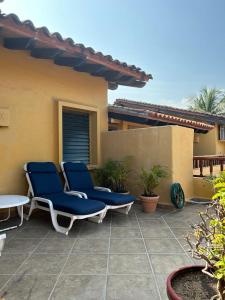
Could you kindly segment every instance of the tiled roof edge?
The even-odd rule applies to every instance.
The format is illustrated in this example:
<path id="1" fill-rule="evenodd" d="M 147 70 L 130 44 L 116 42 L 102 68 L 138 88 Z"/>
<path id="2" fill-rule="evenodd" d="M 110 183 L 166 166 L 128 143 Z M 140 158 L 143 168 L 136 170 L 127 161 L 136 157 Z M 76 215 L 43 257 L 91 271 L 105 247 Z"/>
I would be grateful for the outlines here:
<path id="1" fill-rule="evenodd" d="M 206 117 L 224 120 L 225 123 L 225 116 L 221 115 L 211 114 L 212 113 L 194 111 L 187 109 L 182 108 L 178 108 L 171 106 L 163 105 L 159 104 L 155 104 L 147 102 L 141 101 L 137 101 L 119 98 L 114 101 L 114 103 L 115 105 L 120 106 L 132 105 L 136 105 L 141 107 L 143 105 L 157 108 L 166 109 L 176 112 L 186 113 L 194 115 L 197 117 L 198 116 Z"/>
<path id="2" fill-rule="evenodd" d="M 82 51 L 86 51 L 87 52 L 91 55 L 93 55 L 99 58 L 101 58 L 102 61 L 109 62 L 121 67 L 122 69 L 126 69 L 132 72 L 137 74 L 142 75 L 144 81 L 148 81 L 149 79 L 153 79 L 152 75 L 145 72 L 140 68 L 135 66 L 136 65 L 129 65 L 125 62 L 122 62 L 117 59 L 115 59 L 110 55 L 105 55 L 101 52 L 96 52 L 93 48 L 89 47 L 85 47 L 83 44 L 77 43 L 71 38 L 63 38 L 61 34 L 58 32 L 50 33 L 47 27 L 41 27 L 37 28 L 33 23 L 33 22 L 29 20 L 21 21 L 19 17 L 15 14 L 5 14 L 0 11 L 0 25 L 2 20 L 4 21 L 5 20 L 12 21 L 15 25 L 24 27 L 34 32 L 35 33 L 40 32 L 46 36 L 47 37 L 52 39 L 57 40 L 62 43 L 67 44 L 69 43 L 71 47 L 78 48 Z"/>
<path id="3" fill-rule="evenodd" d="M 178 125 L 182 125 L 188 127 L 196 128 L 197 129 L 210 130 L 214 128 L 214 126 L 203 122 L 200 122 L 178 117 L 165 114 L 159 113 L 153 111 L 140 109 L 132 109 L 127 107 L 123 107 L 114 105 L 109 105 L 108 107 L 108 111 L 111 112 L 129 115 L 135 115 L 139 117 L 157 120 L 159 120 L 163 122 L 173 123 Z"/>

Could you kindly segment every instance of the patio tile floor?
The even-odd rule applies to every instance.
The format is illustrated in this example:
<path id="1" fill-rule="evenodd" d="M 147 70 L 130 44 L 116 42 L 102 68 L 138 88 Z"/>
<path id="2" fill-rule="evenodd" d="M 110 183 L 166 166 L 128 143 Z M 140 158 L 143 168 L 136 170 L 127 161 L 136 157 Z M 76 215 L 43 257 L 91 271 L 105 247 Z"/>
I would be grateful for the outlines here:
<path id="1" fill-rule="evenodd" d="M 165 280 L 168 274 L 178 267 L 199 262 L 192 258 L 182 236 L 191 229 L 187 226 L 196 220 L 198 211 L 205 210 L 202 205 L 187 205 L 183 210 L 167 209 L 158 208 L 155 214 L 144 214 L 139 204 L 135 204 L 128 216 L 113 212 L 109 213 L 103 224 L 97 224 L 86 221 L 76 221 L 68 237 L 55 232 L 51 225 L 50 219 L 47 213 L 41 211 L 34 213 L 29 222 L 25 221 L 22 228 L 7 232 L 7 238 L 4 250 L 0 259 L 0 296 L 6 292 L 5 299 L 9 300 L 13 299 L 52 300 L 131 300 L 135 299 L 167 300 Z"/>

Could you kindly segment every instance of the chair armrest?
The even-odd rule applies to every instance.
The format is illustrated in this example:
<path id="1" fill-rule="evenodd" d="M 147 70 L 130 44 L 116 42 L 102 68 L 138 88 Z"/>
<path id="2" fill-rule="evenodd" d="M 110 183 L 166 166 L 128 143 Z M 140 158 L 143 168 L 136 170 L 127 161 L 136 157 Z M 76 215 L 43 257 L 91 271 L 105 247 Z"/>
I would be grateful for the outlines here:
<path id="1" fill-rule="evenodd" d="M 94 189 L 100 191 L 111 192 L 111 189 L 105 187 L 95 186 Z"/>
<path id="2" fill-rule="evenodd" d="M 65 191 L 66 194 L 77 196 L 80 198 L 84 198 L 87 199 L 88 198 L 86 194 L 82 192 L 76 191 Z"/>
<path id="3" fill-rule="evenodd" d="M 35 197 L 31 199 L 33 199 L 33 200 L 46 203 L 48 204 L 50 209 L 53 209 L 53 205 L 51 200 L 45 198 L 39 197 Z"/>

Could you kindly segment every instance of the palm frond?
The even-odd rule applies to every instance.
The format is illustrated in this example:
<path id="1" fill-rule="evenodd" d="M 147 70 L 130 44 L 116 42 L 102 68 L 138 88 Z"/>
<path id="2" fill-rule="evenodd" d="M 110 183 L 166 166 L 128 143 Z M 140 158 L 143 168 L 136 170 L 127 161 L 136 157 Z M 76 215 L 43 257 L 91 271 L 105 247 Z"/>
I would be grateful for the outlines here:
<path id="1" fill-rule="evenodd" d="M 211 113 L 214 114 L 225 114 L 225 92 L 221 90 L 214 88 L 209 88 L 205 87 L 204 88 L 203 87 L 198 95 L 189 99 L 190 106 L 189 104 L 189 109 L 194 111 Z"/>

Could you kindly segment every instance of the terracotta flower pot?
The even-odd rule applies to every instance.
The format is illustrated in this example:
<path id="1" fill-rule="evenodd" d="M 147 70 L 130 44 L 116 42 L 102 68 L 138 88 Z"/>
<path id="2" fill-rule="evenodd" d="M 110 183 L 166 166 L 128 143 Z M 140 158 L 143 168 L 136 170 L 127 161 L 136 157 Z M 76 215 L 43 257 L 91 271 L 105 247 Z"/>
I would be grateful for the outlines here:
<path id="1" fill-rule="evenodd" d="M 179 269 L 173 272 L 168 276 L 166 284 L 167 286 L 167 295 L 169 299 L 170 300 L 181 300 L 183 299 L 179 296 L 177 294 L 173 288 L 172 283 L 172 282 L 175 277 L 179 277 L 182 274 L 188 272 L 201 270 L 205 267 L 201 265 L 191 265 Z"/>
<path id="2" fill-rule="evenodd" d="M 159 196 L 149 197 L 141 195 L 140 198 L 140 200 L 142 204 L 144 212 L 148 213 L 152 213 L 155 212 L 159 198 Z"/>

